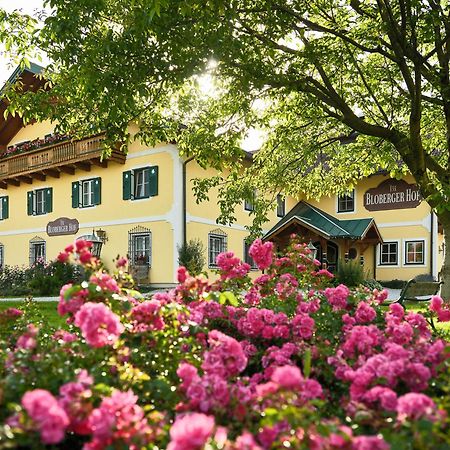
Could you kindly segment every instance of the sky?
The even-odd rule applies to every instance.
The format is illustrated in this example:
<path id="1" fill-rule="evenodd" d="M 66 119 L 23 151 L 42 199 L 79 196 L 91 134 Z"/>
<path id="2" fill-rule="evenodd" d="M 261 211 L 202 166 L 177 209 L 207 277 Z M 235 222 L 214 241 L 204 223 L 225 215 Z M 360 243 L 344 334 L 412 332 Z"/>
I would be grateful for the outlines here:
<path id="1" fill-rule="evenodd" d="M 31 15 L 35 15 L 36 10 L 43 9 L 43 0 L 0 0 L 0 7 L 8 12 L 15 10 L 22 10 L 23 12 Z M 2 48 L 0 46 L 0 86 L 7 80 L 14 70 L 15 66 L 9 65 L 10 61 L 4 56 L 2 52 Z"/>

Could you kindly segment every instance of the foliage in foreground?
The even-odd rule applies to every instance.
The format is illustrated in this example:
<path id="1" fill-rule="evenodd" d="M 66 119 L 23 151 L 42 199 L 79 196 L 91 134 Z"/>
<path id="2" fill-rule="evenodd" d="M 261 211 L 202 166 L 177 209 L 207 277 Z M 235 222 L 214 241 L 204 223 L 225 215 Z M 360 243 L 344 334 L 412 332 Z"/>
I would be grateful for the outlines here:
<path id="1" fill-rule="evenodd" d="M 285 448 L 314 449 L 450 449 L 448 412 L 450 412 L 448 342 L 432 334 L 425 316 L 412 312 L 406 313 L 400 305 L 382 306 L 387 293 L 365 288 L 350 290 L 345 286 L 330 287 L 331 273 L 318 269 L 305 244 L 293 241 L 284 257 L 275 257 L 271 243 L 254 242 L 249 252 L 264 274 L 253 281 L 247 276 L 250 267 L 228 252 L 218 256 L 219 278 L 215 281 L 191 277 L 183 267 L 178 270 L 179 285 L 173 291 L 144 298 L 132 288 L 132 281 L 124 270 L 126 259 L 118 260 L 116 273 L 110 277 L 91 254 L 87 242 L 77 240 L 76 247 L 70 246 L 58 257 L 62 262 L 72 259 L 85 270 L 87 278 L 80 284 L 63 286 L 58 307 L 59 314 L 67 317 L 70 329 L 52 331 L 26 322 L 18 310 L 7 313 L 1 319 L 14 325 L 10 338 L 1 344 L 0 387 L 0 448 L 145 449 L 197 450 L 202 449 L 250 450 Z M 428 313 L 443 321 L 450 321 L 450 308 L 435 296 Z"/>

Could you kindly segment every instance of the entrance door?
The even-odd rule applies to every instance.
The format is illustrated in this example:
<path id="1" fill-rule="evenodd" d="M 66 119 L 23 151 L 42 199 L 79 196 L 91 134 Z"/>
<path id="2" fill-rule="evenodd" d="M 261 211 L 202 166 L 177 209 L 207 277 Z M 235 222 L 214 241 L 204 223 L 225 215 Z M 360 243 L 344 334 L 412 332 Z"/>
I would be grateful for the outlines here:
<path id="1" fill-rule="evenodd" d="M 337 269 L 338 265 L 338 260 L 339 256 L 338 247 L 335 243 L 328 241 L 326 249 L 326 262 L 324 259 L 324 252 L 321 245 L 319 241 L 317 241 L 312 244 L 317 248 L 317 258 L 322 264 L 325 262 L 327 263 L 327 268 L 331 273 L 335 273 Z"/>

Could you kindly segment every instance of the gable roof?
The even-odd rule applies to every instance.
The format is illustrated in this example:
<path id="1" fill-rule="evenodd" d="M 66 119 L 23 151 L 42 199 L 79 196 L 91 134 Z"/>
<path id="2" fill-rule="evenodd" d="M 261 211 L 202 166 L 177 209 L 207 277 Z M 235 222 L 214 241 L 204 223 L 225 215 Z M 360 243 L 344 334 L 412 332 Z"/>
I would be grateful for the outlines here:
<path id="1" fill-rule="evenodd" d="M 377 227 L 373 218 L 356 219 L 348 220 L 341 220 L 306 202 L 301 201 L 270 230 L 266 234 L 263 239 L 266 240 L 278 232 L 295 222 L 299 223 L 305 227 L 328 239 L 347 239 L 358 240 L 363 239 L 371 228 L 373 227 L 380 240 L 382 239 Z"/>
<path id="2" fill-rule="evenodd" d="M 17 133 L 23 125 L 22 119 L 17 115 L 13 117 L 9 115 L 5 118 L 4 114 L 8 105 L 7 100 L 2 96 L 7 86 L 14 83 L 20 79 L 23 84 L 23 88 L 26 92 L 30 90 L 37 91 L 46 81 L 35 76 L 42 72 L 44 68 L 38 64 L 30 63 L 30 67 L 21 68 L 19 65 L 0 90 L 0 150 L 5 148 L 6 146 Z"/>

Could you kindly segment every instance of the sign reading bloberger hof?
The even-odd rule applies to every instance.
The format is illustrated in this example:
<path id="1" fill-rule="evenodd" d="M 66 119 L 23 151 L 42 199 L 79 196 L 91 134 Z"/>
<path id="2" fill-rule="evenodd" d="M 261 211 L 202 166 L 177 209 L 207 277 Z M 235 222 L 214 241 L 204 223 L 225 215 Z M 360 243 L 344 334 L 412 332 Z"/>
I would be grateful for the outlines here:
<path id="1" fill-rule="evenodd" d="M 57 236 L 75 234 L 79 231 L 79 223 L 77 219 L 70 219 L 66 217 L 61 217 L 47 224 L 47 232 L 48 236 Z"/>
<path id="2" fill-rule="evenodd" d="M 382 182 L 375 188 L 367 190 L 364 195 L 364 207 L 370 211 L 375 211 L 396 209 L 415 208 L 421 203 L 422 197 L 416 184 L 409 184 L 403 180 L 388 179 Z"/>

